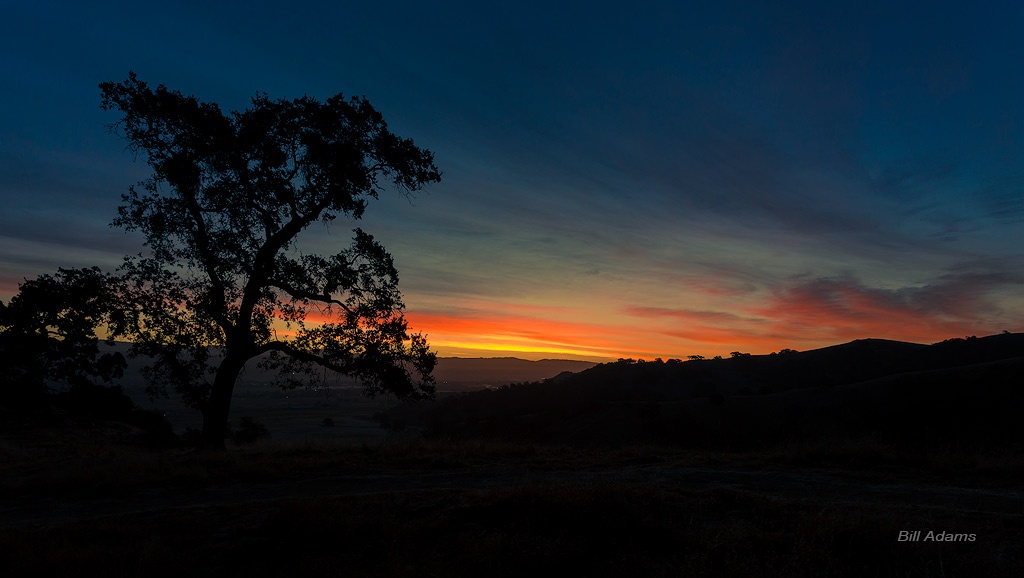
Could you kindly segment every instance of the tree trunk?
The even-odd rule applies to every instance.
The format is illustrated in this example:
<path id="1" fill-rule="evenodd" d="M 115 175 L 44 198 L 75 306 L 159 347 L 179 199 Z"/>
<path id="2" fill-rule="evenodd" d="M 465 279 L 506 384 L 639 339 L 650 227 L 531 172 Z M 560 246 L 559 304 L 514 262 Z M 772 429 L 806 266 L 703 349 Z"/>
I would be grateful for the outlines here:
<path id="1" fill-rule="evenodd" d="M 222 362 L 217 371 L 208 403 L 203 413 L 203 426 L 200 444 L 201 449 L 223 450 L 225 446 L 225 438 L 228 419 L 235 384 L 244 365 L 244 360 L 239 359 L 228 356 Z"/>

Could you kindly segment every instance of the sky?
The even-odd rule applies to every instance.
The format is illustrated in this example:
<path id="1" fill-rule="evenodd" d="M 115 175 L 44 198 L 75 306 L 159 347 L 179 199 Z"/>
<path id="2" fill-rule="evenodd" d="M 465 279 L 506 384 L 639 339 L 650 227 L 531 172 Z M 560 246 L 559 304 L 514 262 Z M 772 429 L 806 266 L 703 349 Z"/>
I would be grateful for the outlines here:
<path id="1" fill-rule="evenodd" d="M 374 235 L 396 259 L 409 322 L 442 356 L 588 359 L 675 358 L 812 349 L 866 337 L 930 343 L 953 337 L 1024 331 L 1024 47 L 1018 35 L 1024 20 L 1024 3 L 858 2 L 263 2 L 247 2 L 19 2 L 6 6 L 0 29 L 0 297 L 7 301 L 21 281 L 64 267 L 116 267 L 124 255 L 141 252 L 141 238 L 109 227 L 123 192 L 149 172 L 107 128 L 117 114 L 100 110 L 99 82 L 126 80 L 128 72 L 232 110 L 244 109 L 258 91 L 274 98 L 364 96 L 383 113 L 392 131 L 433 152 L 443 180 L 409 199 L 394 193 L 371 204 L 362 220 L 310 231 L 309 245 L 331 253 L 349 242 L 354 225 Z"/>

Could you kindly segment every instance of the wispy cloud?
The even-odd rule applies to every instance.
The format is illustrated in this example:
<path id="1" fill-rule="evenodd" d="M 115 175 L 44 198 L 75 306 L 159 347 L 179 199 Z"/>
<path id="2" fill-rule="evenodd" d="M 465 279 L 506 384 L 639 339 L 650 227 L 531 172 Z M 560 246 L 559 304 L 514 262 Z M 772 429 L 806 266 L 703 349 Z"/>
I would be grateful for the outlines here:
<path id="1" fill-rule="evenodd" d="M 1018 289 L 1024 282 L 1019 276 L 999 273 L 950 273 L 920 286 L 890 289 L 867 286 L 853 278 L 826 278 L 805 280 L 789 286 L 778 288 L 765 304 L 751 308 L 750 312 L 769 320 L 772 333 L 798 338 L 825 341 L 844 340 L 867 337 L 880 337 L 922 342 L 930 342 L 949 336 L 992 333 L 1002 329 L 1018 329 L 1024 319 L 1018 311 L 1008 317 L 992 296 L 1007 289 Z"/>
<path id="2" fill-rule="evenodd" d="M 715 303 L 721 310 L 639 306 L 625 306 L 622 312 L 638 319 L 637 323 L 679 342 L 674 347 L 685 344 L 696 353 L 709 355 L 737 348 L 763 353 L 785 347 L 808 349 L 866 337 L 886 338 L 928 343 L 955 336 L 995 333 L 1001 330 L 1020 330 L 1024 324 L 1024 316 L 1014 305 L 1007 311 L 1004 297 L 1019 292 L 1024 280 L 1020 275 L 993 269 L 961 266 L 920 285 L 896 287 L 871 286 L 851 276 L 820 278 L 795 278 L 773 287 L 766 287 L 751 299 L 740 301 L 725 295 Z"/>

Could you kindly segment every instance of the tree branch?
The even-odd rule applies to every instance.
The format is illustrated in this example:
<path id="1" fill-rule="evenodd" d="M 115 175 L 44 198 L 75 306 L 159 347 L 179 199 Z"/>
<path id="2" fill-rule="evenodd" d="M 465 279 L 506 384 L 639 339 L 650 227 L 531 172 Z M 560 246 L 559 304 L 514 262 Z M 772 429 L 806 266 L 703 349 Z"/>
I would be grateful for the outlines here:
<path id="1" fill-rule="evenodd" d="M 315 210 L 299 218 L 294 218 L 290 220 L 269 238 L 259 249 L 253 259 L 253 270 L 244 288 L 239 313 L 238 326 L 248 331 L 250 327 L 254 308 L 259 299 L 261 290 L 265 287 L 273 272 L 276 255 L 289 241 L 293 239 L 325 210 L 329 204 L 329 200 L 326 196 L 323 200 L 315 206 Z"/>
<path id="2" fill-rule="evenodd" d="M 202 257 L 204 269 L 211 282 L 209 314 L 226 333 L 234 327 L 224 313 L 226 309 L 226 287 L 216 270 L 215 265 L 217 260 L 210 246 L 209 237 L 205 221 L 202 215 L 202 210 L 196 198 L 194 190 L 182 187 L 181 193 L 189 213 L 196 225 L 196 245 Z"/>
<path id="3" fill-rule="evenodd" d="M 349 314 L 354 314 L 354 312 L 348 305 L 341 301 L 322 294 L 318 294 L 292 286 L 276 278 L 269 278 L 266 283 L 268 286 L 276 288 L 286 292 L 292 297 L 296 299 L 304 299 L 332 305 L 336 305 L 342 308 Z"/>
<path id="4" fill-rule="evenodd" d="M 338 365 L 321 356 L 308 352 L 310 351 L 295 348 L 284 342 L 278 341 L 271 341 L 256 348 L 256 356 L 260 355 L 273 351 L 277 351 L 285 354 L 299 361 L 314 363 L 322 367 L 344 374 L 350 374 L 354 368 Z"/>

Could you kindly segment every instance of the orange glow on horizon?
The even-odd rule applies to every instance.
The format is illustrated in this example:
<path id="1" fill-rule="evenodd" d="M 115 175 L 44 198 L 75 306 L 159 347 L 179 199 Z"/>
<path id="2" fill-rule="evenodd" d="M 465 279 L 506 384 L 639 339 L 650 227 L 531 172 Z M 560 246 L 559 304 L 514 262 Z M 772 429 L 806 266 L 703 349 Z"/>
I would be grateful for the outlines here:
<path id="1" fill-rule="evenodd" d="M 599 304 L 578 307 L 490 302 L 463 303 L 454 310 L 404 311 L 410 332 L 425 334 L 431 349 L 442 357 L 516 357 L 524 359 L 568 359 L 605 362 L 621 358 L 647 359 L 728 356 L 733 350 L 758 355 L 789 348 L 804 351 L 865 338 L 880 338 L 929 344 L 956 336 L 992 334 L 1011 329 L 1019 330 L 1020 319 L 995 328 L 984 316 L 984 301 L 958 303 L 953 311 L 935 312 L 897 294 L 836 280 L 819 280 L 765 295 L 760 299 L 743 303 L 732 300 L 730 311 Z M 273 323 L 276 339 L 290 339 L 296 334 L 279 319 Z M 305 322 L 314 325 L 337 319 L 315 309 L 308 314 Z"/>
<path id="2" fill-rule="evenodd" d="M 810 287 L 796 287 L 741 306 L 736 302 L 731 312 L 647 307 L 590 307 L 608 312 L 606 319 L 598 318 L 582 308 L 496 303 L 474 303 L 449 314 L 445 312 L 410 311 L 405 314 L 411 331 L 425 333 L 429 344 L 440 356 L 479 357 L 512 356 L 528 359 L 569 358 L 601 362 L 622 358 L 685 358 L 690 355 L 712 357 L 737 351 L 764 354 L 786 348 L 802 350 L 813 349 L 865 338 L 882 338 L 930 344 L 951 337 L 985 333 L 985 326 L 976 319 L 951 319 L 915 308 L 880 292 L 829 281 Z M 323 316 L 310 315 L 310 321 L 322 320 Z"/>
<path id="3" fill-rule="evenodd" d="M 605 336 L 615 329 L 609 326 L 543 319 L 519 315 L 478 314 L 472 318 L 421 312 L 409 312 L 406 316 L 413 331 L 425 333 L 431 346 L 442 356 L 452 356 L 456 351 L 462 356 L 492 357 L 497 353 L 530 359 L 566 357 L 601 362 L 623 357 L 630 349 L 615 339 Z"/>

